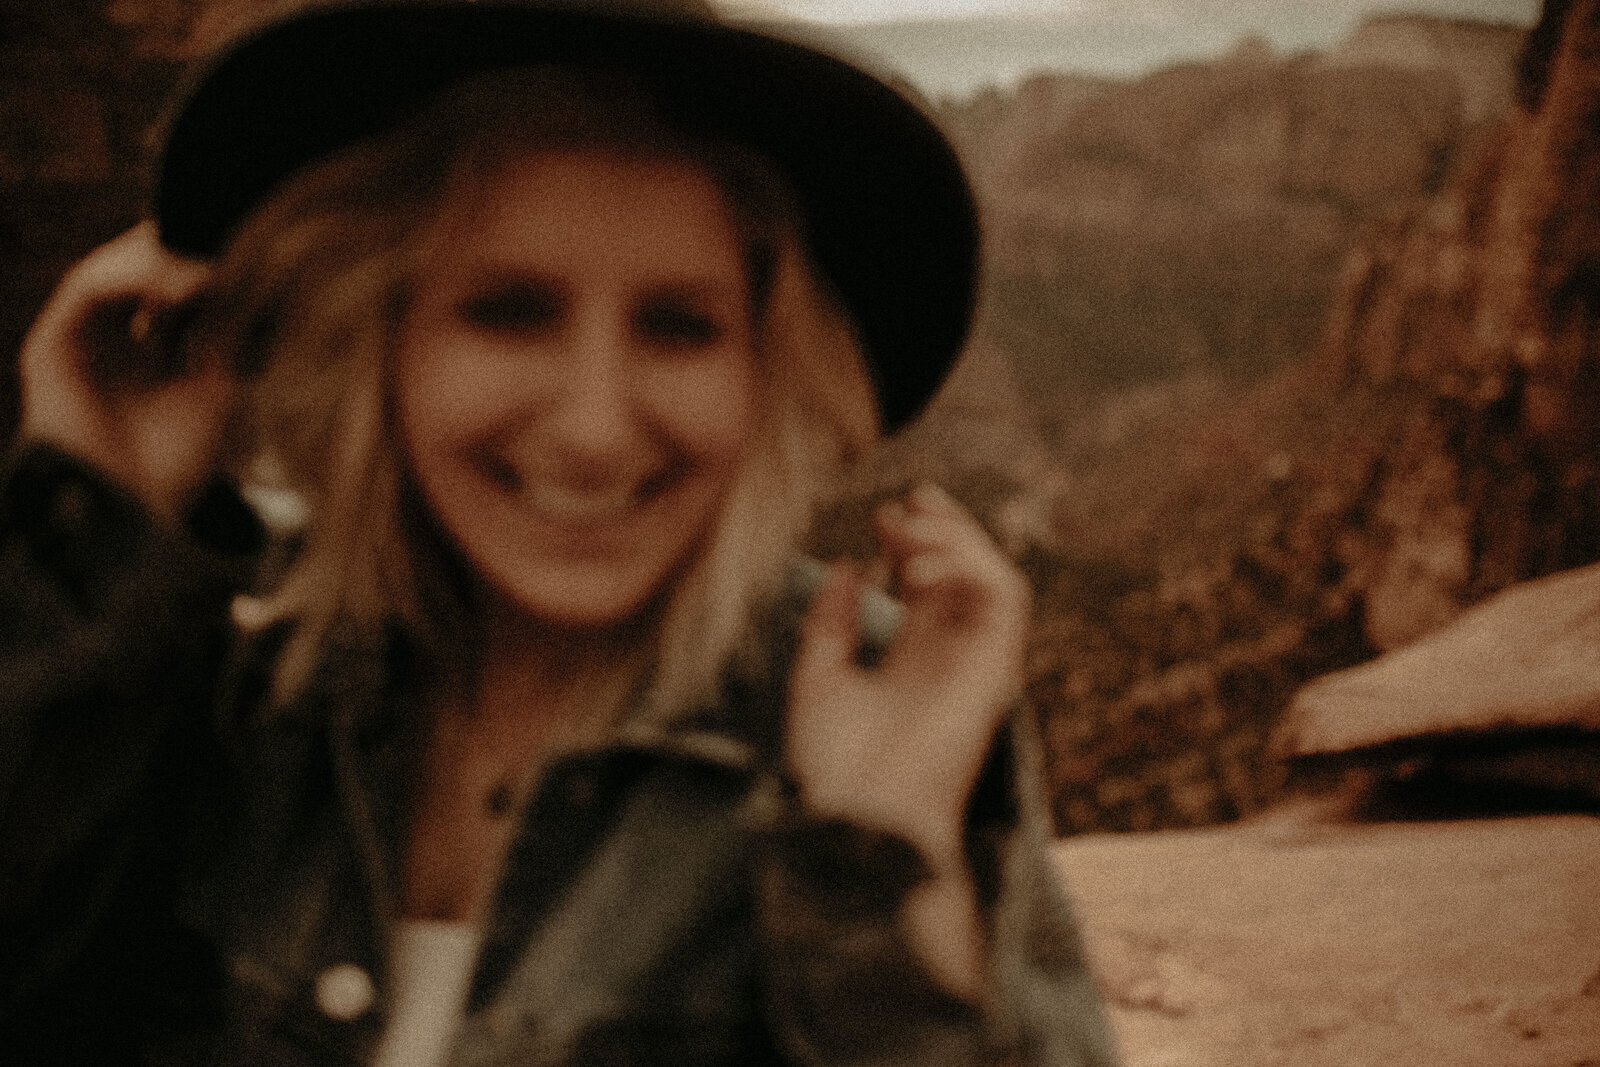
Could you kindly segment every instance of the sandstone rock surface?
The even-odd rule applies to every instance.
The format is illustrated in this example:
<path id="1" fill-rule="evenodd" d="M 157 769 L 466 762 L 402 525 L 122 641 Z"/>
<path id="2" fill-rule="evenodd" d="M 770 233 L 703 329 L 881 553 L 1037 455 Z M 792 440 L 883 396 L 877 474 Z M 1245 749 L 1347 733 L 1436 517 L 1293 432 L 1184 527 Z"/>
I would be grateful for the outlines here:
<path id="1" fill-rule="evenodd" d="M 1084 920 L 1090 951 L 1128 1067 L 1375 1067 L 1391 1063 L 1435 1067 L 1575 1067 L 1600 1063 L 1600 819 L 1580 816 L 1346 826 L 1324 825 L 1289 809 L 1228 828 L 1074 838 L 1057 845 L 1056 859 Z"/>
<path id="2" fill-rule="evenodd" d="M 1450 625 L 1409 646 L 1362 665 L 1317 679 L 1297 694 L 1280 725 L 1279 744 L 1286 757 L 1338 753 L 1412 737 L 1458 732 L 1569 727 L 1600 731 L 1600 565 L 1593 565 L 1514 586 L 1470 610 Z"/>

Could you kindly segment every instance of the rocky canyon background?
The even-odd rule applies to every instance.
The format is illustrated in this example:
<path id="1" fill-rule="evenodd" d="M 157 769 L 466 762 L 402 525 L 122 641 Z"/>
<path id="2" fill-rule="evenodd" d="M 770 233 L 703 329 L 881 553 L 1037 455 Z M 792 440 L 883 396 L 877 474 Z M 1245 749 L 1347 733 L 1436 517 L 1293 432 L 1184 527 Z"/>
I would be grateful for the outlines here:
<path id="1" fill-rule="evenodd" d="M 924 421 L 897 440 L 817 533 L 822 551 L 867 553 L 860 519 L 872 500 L 924 475 L 939 478 L 975 509 L 1034 579 L 1039 599 L 1026 698 L 1046 737 L 1052 809 L 1061 834 L 1210 826 L 1256 813 L 1284 794 L 1286 772 L 1271 739 L 1292 694 L 1310 679 L 1409 644 L 1511 583 L 1600 559 L 1600 373 L 1594 337 L 1600 282 L 1600 12 L 1591 0 L 1550 0 L 1536 29 L 1398 14 L 1372 18 L 1328 51 L 1287 55 L 1247 38 L 1228 55 L 1123 81 L 1049 72 L 958 100 L 926 100 L 968 160 L 987 218 L 988 270 L 980 320 L 969 355 Z M 186 61 L 233 21 L 268 5 L 247 0 L 9 0 L 0 13 L 0 342 L 11 354 L 62 268 L 139 217 L 161 110 Z M 15 364 L 0 372 L 0 439 L 16 425 Z"/>
<path id="2" fill-rule="evenodd" d="M 1050 74 L 939 108 L 974 171 L 989 222 L 989 286 L 972 355 L 928 419 L 891 452 L 882 480 L 933 473 L 964 494 L 1030 572 L 1040 593 L 1028 695 L 1048 742 L 1053 809 L 1061 833 L 1209 826 L 1257 813 L 1300 786 L 1273 739 L 1293 695 L 1309 680 L 1415 643 L 1506 586 L 1600 559 L 1595 318 L 1600 295 L 1600 11 L 1592 2 L 1549 2 L 1535 29 L 1396 14 L 1371 18 L 1328 52 L 1280 56 L 1250 38 L 1214 62 L 1181 65 L 1126 83 Z M 1594 788 L 1540 795 L 1537 807 L 1593 809 Z"/>

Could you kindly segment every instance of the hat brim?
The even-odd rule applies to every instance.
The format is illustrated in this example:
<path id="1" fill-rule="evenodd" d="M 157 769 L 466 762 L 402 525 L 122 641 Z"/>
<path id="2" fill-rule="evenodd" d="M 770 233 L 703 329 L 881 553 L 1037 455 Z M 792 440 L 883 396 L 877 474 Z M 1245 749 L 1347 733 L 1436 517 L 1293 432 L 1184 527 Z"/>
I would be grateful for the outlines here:
<path id="1" fill-rule="evenodd" d="M 873 374 L 884 424 L 891 431 L 916 416 L 940 383 L 966 340 L 973 309 L 979 241 L 975 204 L 961 165 L 937 127 L 902 95 L 848 63 L 803 45 L 726 24 L 554 5 L 455 2 L 325 8 L 272 24 L 232 46 L 200 71 L 167 133 L 153 207 L 164 245 L 181 254 L 210 258 L 220 252 L 239 223 L 291 173 L 328 153 L 395 124 L 451 82 L 482 70 L 549 63 L 623 65 L 652 86 L 670 112 L 764 152 L 787 177 L 799 198 L 812 256 L 854 316 Z"/>

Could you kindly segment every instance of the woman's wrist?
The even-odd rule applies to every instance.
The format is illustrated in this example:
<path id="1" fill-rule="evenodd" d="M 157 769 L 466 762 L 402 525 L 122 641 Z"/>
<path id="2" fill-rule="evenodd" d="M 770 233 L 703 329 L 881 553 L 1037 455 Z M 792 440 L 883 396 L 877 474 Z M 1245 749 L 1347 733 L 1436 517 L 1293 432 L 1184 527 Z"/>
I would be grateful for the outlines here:
<path id="1" fill-rule="evenodd" d="M 975 885 L 969 872 L 964 867 L 923 881 L 910 890 L 902 907 L 902 919 L 910 945 L 936 982 L 947 993 L 970 1003 L 980 1002 L 986 981 L 986 953 Z"/>

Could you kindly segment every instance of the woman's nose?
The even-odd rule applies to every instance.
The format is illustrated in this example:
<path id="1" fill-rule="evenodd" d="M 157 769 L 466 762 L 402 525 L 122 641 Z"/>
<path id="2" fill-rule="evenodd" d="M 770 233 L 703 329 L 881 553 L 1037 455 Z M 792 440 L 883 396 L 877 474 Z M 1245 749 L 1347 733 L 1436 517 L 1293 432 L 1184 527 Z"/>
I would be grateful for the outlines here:
<path id="1" fill-rule="evenodd" d="M 603 325 L 586 327 L 573 338 L 565 365 L 565 381 L 560 384 L 557 403 L 548 413 L 545 436 L 549 443 L 567 453 L 570 458 L 605 459 L 625 450 L 633 432 L 632 391 L 628 373 L 626 340 L 616 328 Z"/>

